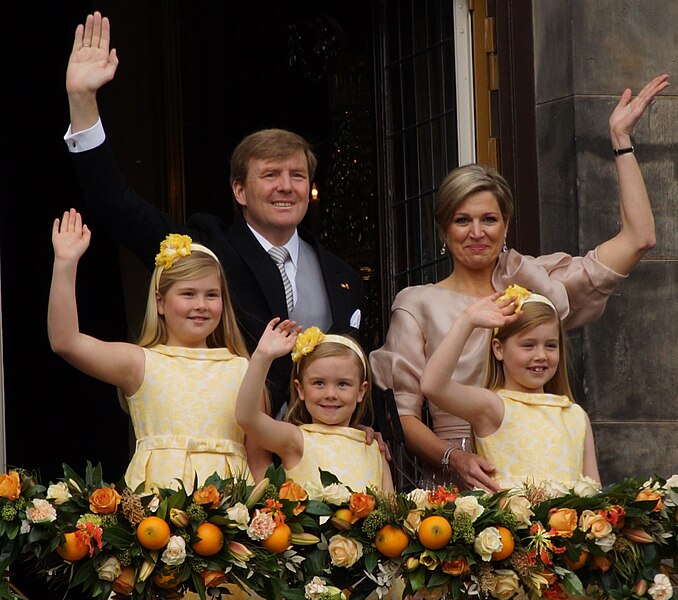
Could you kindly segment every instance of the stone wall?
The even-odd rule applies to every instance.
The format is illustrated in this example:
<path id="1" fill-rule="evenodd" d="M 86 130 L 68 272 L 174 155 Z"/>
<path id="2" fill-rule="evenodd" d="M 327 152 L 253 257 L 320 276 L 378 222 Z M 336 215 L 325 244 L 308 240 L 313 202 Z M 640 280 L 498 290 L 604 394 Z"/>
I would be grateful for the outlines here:
<path id="1" fill-rule="evenodd" d="M 678 86 L 678 3 L 674 0 L 533 0 L 535 59 L 536 109 L 542 252 L 562 250 L 583 254 L 619 230 L 618 191 L 608 131 L 608 117 L 626 86 L 637 92 L 648 80 L 661 73 L 673 74 Z M 656 220 L 657 244 L 611 298 L 603 318 L 573 334 L 572 339 L 577 396 L 591 417 L 596 440 L 599 465 L 604 484 L 632 475 L 670 475 L 678 472 L 678 311 L 676 296 L 678 285 L 678 183 L 678 100 L 673 87 L 668 87 L 644 115 L 633 136 L 637 156 L 646 181 Z"/>

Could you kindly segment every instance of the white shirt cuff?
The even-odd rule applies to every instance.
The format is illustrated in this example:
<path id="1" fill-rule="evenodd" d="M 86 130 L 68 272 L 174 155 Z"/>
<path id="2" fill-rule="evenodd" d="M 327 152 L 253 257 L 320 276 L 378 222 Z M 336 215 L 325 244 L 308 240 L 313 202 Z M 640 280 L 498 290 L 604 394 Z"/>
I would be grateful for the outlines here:
<path id="1" fill-rule="evenodd" d="M 72 133 L 70 124 L 64 138 L 70 152 L 77 153 L 87 151 L 100 146 L 105 140 L 105 133 L 100 117 L 96 124 L 90 128 L 76 133 Z"/>

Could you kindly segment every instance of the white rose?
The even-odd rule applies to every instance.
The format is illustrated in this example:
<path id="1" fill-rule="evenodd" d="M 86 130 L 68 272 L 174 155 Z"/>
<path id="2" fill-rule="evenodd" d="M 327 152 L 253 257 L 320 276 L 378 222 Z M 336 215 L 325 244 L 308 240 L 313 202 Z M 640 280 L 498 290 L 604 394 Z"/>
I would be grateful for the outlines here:
<path id="1" fill-rule="evenodd" d="M 483 561 L 490 561 L 493 553 L 502 549 L 503 543 L 498 529 L 494 527 L 488 527 L 479 533 L 474 542 L 474 549 L 481 557 Z"/>
<path id="2" fill-rule="evenodd" d="M 485 509 L 478 502 L 477 498 L 474 496 L 463 496 L 457 498 L 455 502 L 455 508 L 454 515 L 455 517 L 460 514 L 467 514 L 473 523 L 480 515 L 482 515 Z"/>
<path id="3" fill-rule="evenodd" d="M 114 581 L 121 573 L 122 571 L 121 565 L 118 559 L 114 556 L 108 556 L 96 569 L 99 579 L 110 582 Z"/>
<path id="4" fill-rule="evenodd" d="M 363 548 L 362 543 L 354 539 L 340 535 L 335 535 L 329 540 L 328 549 L 331 561 L 333 565 L 341 567 L 350 567 L 358 561 L 363 556 Z"/>
<path id="5" fill-rule="evenodd" d="M 575 483 L 573 490 L 574 495 L 581 497 L 592 497 L 599 493 L 601 488 L 598 482 L 586 476 L 580 476 Z"/>
<path id="6" fill-rule="evenodd" d="M 54 504 L 59 505 L 66 503 L 72 496 L 65 482 L 58 482 L 60 483 L 49 485 L 47 492 L 47 498 L 53 501 Z"/>
<path id="7" fill-rule="evenodd" d="M 420 488 L 417 488 L 408 493 L 407 499 L 411 501 L 415 504 L 417 510 L 424 510 L 427 506 L 427 502 L 428 492 Z"/>
<path id="8" fill-rule="evenodd" d="M 664 502 L 669 505 L 676 506 L 678 505 L 678 475 L 673 475 L 667 480 L 665 485 L 662 491 L 664 492 L 665 496 Z"/>
<path id="9" fill-rule="evenodd" d="M 518 576 L 514 571 L 506 569 L 499 569 L 494 572 L 495 577 L 494 582 L 494 587 L 490 591 L 492 596 L 500 600 L 507 600 L 515 595 L 520 589 L 520 582 Z"/>
<path id="10" fill-rule="evenodd" d="M 338 506 L 349 502 L 351 495 L 351 493 L 346 486 L 336 483 L 325 487 L 323 490 L 323 498 L 325 502 Z"/>
<path id="11" fill-rule="evenodd" d="M 186 555 L 186 542 L 181 536 L 171 536 L 166 548 L 161 556 L 161 560 L 167 565 L 172 566 L 180 565 L 184 562 Z"/>
<path id="12" fill-rule="evenodd" d="M 596 539 L 595 544 L 602 549 L 606 553 L 610 551 L 613 547 L 616 540 L 616 536 L 614 533 L 610 533 L 602 538 Z"/>
<path id="13" fill-rule="evenodd" d="M 565 485 L 560 482 L 553 480 L 545 480 L 540 486 L 543 491 L 545 495 L 548 499 L 552 499 L 562 497 L 568 495 L 569 491 Z"/>
<path id="14" fill-rule="evenodd" d="M 531 517 L 535 515 L 531 509 L 530 501 L 524 495 L 513 495 L 506 498 L 506 499 L 502 506 L 505 509 L 509 510 L 516 518 L 516 524 L 518 528 L 527 527 L 531 526 Z"/>
<path id="15" fill-rule="evenodd" d="M 673 597 L 673 590 L 669 578 L 664 574 L 656 574 L 654 578 L 654 584 L 649 588 L 648 593 L 654 600 L 666 600 Z"/>
<path id="16" fill-rule="evenodd" d="M 246 506 L 243 503 L 239 502 L 227 509 L 226 514 L 227 518 L 235 523 L 237 528 L 243 530 L 247 529 L 249 521 L 249 512 Z"/>

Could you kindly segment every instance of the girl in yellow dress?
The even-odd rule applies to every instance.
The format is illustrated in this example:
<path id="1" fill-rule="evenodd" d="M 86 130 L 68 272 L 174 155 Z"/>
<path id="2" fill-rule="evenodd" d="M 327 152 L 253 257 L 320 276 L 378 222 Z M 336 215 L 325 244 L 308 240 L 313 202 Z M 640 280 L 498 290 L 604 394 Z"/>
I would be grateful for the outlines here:
<path id="1" fill-rule="evenodd" d="M 311 327 L 300 333 L 296 323 L 287 320 L 280 322 L 277 318 L 270 321 L 251 358 L 236 401 L 236 418 L 249 438 L 280 457 L 287 478 L 302 486 L 312 498 L 323 488 L 319 469 L 330 472 L 354 492 L 363 492 L 368 488 L 388 492 L 393 490 L 390 468 L 377 443 L 367 444 L 365 431 L 356 429 L 371 403 L 371 374 L 365 353 L 353 339 L 344 335 L 325 334 L 316 327 Z M 276 421 L 265 412 L 262 401 L 267 373 L 273 361 L 291 351 L 294 366 L 291 378 L 291 402 L 284 421 Z M 400 599 L 402 595 L 402 580 L 395 579 L 384 599 Z M 374 591 L 368 598 L 377 598 Z"/>
<path id="2" fill-rule="evenodd" d="M 176 487 L 180 478 L 190 494 L 196 475 L 199 484 L 215 472 L 222 477 L 249 476 L 248 457 L 264 468 L 270 463 L 270 455 L 249 442 L 235 420 L 235 399 L 248 363 L 248 353 L 237 326 L 220 263 L 212 251 L 191 241 L 188 236 L 172 234 L 161 244 L 149 289 L 145 318 L 138 344 L 102 341 L 79 331 L 75 293 L 76 271 L 79 260 L 89 246 L 91 234 L 76 210 L 72 209 L 54 222 L 52 238 L 55 256 L 48 312 L 48 332 L 52 349 L 74 366 L 88 375 L 117 386 L 123 395 L 133 423 L 136 439 L 136 448 L 125 475 L 127 485 L 134 490 L 145 481 L 145 492 L 154 487 Z"/>
<path id="3" fill-rule="evenodd" d="M 422 390 L 428 399 L 443 409 L 469 422 L 472 428 L 478 453 L 495 465 L 494 478 L 502 488 L 520 487 L 524 484 L 553 480 L 572 486 L 580 476 L 586 476 L 600 483 L 590 422 L 584 410 L 573 402 L 567 375 L 565 340 L 557 311 L 549 299 L 516 286 L 510 286 L 507 290 L 484 298 L 467 307 L 451 328 L 426 365 L 421 381 Z M 454 371 L 466 341 L 477 327 L 493 330 L 489 345 L 485 387 L 462 385 L 454 380 Z"/>

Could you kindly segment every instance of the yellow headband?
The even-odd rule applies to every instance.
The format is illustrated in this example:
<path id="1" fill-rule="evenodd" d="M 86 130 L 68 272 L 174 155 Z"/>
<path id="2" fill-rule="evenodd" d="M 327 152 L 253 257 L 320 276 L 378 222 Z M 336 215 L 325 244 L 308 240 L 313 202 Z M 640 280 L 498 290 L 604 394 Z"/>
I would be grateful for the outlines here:
<path id="1" fill-rule="evenodd" d="M 330 334 L 324 334 L 317 326 L 312 326 L 301 332 L 297 338 L 294 349 L 292 351 L 292 361 L 296 364 L 297 372 L 299 363 L 303 357 L 309 355 L 319 345 L 325 343 L 337 343 L 346 346 L 352 350 L 360 359 L 366 379 L 367 375 L 367 367 L 364 355 L 359 345 L 349 338 L 340 335 Z"/>
<path id="2" fill-rule="evenodd" d="M 501 301 L 512 297 L 516 297 L 516 307 L 515 312 L 519 311 L 525 303 L 532 302 L 539 302 L 549 305 L 558 315 L 558 312 L 552 302 L 546 297 L 542 295 L 534 293 L 521 286 L 514 284 L 507 287 L 503 295 L 498 298 L 497 301 Z"/>
<path id="3" fill-rule="evenodd" d="M 179 234 L 170 234 L 160 243 L 160 251 L 156 254 L 155 261 L 156 266 L 154 280 L 154 287 L 156 291 L 159 289 L 160 278 L 163 271 L 171 268 L 175 261 L 189 255 L 194 251 L 200 251 L 212 257 L 220 267 L 221 264 L 214 252 L 205 246 L 192 242 L 191 236 Z"/>

